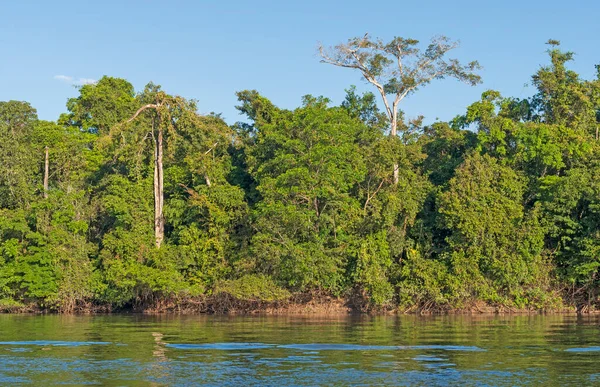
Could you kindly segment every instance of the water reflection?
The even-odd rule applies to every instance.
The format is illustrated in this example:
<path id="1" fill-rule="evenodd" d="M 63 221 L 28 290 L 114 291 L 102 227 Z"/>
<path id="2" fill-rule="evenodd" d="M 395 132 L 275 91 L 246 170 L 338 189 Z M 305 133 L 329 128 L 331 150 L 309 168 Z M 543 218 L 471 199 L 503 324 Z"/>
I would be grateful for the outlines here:
<path id="1" fill-rule="evenodd" d="M 168 360 L 165 348 L 166 344 L 163 340 L 163 334 L 159 332 L 152 332 L 151 334 L 154 340 L 155 344 L 151 355 L 155 358 L 155 361 L 150 364 L 149 374 L 156 380 L 168 380 L 170 375 L 169 374 L 169 367 L 166 363 Z M 161 385 L 153 381 L 149 384 L 152 386 L 157 386 Z"/>
<path id="2" fill-rule="evenodd" d="M 45 385 L 50 381 L 62 384 L 145 385 L 420 385 L 588 385 L 600 382 L 597 365 L 600 360 L 600 332 L 598 316 L 498 316 L 376 317 L 360 316 L 328 318 L 305 317 L 154 316 L 128 315 L 100 316 L 34 316 L 0 315 L 0 384 L 27 383 Z"/>

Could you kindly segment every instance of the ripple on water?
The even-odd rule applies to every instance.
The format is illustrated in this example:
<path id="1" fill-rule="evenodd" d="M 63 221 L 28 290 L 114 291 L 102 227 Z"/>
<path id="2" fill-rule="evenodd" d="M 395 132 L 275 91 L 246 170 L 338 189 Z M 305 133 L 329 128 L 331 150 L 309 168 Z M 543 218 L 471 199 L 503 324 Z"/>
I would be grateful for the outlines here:
<path id="1" fill-rule="evenodd" d="M 24 352 L 31 352 L 32 350 L 31 348 L 17 347 L 15 348 L 10 348 L 6 349 L 7 351 L 19 353 Z"/>
<path id="2" fill-rule="evenodd" d="M 409 350 L 432 350 L 477 352 L 486 350 L 479 347 L 473 346 L 443 345 L 426 345 L 404 346 L 388 346 L 370 345 L 348 344 L 324 344 L 320 343 L 300 344 L 284 344 L 246 343 L 217 343 L 195 344 L 183 344 L 166 344 L 167 347 L 178 349 L 199 350 L 246 350 L 275 348 L 299 350 L 307 352 L 330 351 L 386 351 Z"/>
<path id="3" fill-rule="evenodd" d="M 331 350 L 336 351 L 365 351 L 372 350 L 385 351 L 396 350 L 400 348 L 396 346 L 388 346 L 366 345 L 344 344 L 321 344 L 315 343 L 313 344 L 296 344 L 278 345 L 278 348 L 299 350 L 304 351 L 327 351 Z"/>
<path id="4" fill-rule="evenodd" d="M 0 345 L 9 346 L 51 346 L 74 347 L 94 345 L 105 345 L 112 344 L 109 342 L 97 342 L 65 341 L 45 341 L 41 340 L 39 341 L 4 341 L 0 342 Z"/>
<path id="5" fill-rule="evenodd" d="M 565 349 L 565 352 L 600 352 L 600 346 L 592 346 L 590 347 L 571 348 Z"/>
<path id="6" fill-rule="evenodd" d="M 205 344 L 166 344 L 166 347 L 178 349 L 185 349 L 208 350 L 241 350 L 262 349 L 271 348 L 275 345 L 270 344 L 256 343 L 209 343 Z"/>
<path id="7" fill-rule="evenodd" d="M 424 355 L 419 355 L 417 356 L 416 357 L 412 359 L 416 361 L 435 362 L 440 362 L 447 361 L 447 359 L 440 358 L 440 357 Z"/>
<path id="8" fill-rule="evenodd" d="M 433 350 L 454 351 L 477 352 L 482 352 L 487 350 L 476 346 L 471 346 L 449 345 L 417 345 L 413 346 L 400 347 L 402 349 L 419 350 Z"/>

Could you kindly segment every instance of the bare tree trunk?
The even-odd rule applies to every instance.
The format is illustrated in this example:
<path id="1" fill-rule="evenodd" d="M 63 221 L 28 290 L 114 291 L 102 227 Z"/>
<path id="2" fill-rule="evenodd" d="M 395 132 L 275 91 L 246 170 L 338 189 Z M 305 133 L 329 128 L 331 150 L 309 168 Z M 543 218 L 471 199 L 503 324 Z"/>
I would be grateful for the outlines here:
<path id="1" fill-rule="evenodd" d="M 159 217 L 160 223 L 160 241 L 164 240 L 164 217 L 163 213 L 164 203 L 164 184 L 163 161 L 163 130 L 160 128 L 158 136 L 158 145 L 159 143 L 158 154 L 159 187 L 158 191 L 159 195 L 160 213 Z"/>
<path id="2" fill-rule="evenodd" d="M 394 163 L 393 166 L 393 184 L 396 185 L 398 184 L 399 180 L 399 165 L 396 163 Z"/>
<path id="3" fill-rule="evenodd" d="M 159 127 L 154 153 L 155 155 L 154 182 L 154 196 L 155 212 L 154 217 L 155 235 L 156 247 L 160 248 L 164 238 L 164 226 L 163 205 L 164 201 L 163 178 L 163 130 Z"/>
<path id="4" fill-rule="evenodd" d="M 160 245 L 158 236 L 159 227 L 158 229 L 159 221 L 158 215 L 160 211 L 158 198 L 159 196 L 158 188 L 159 184 L 158 173 L 158 145 L 156 141 L 154 141 L 154 151 L 153 149 L 154 157 L 153 194 L 154 202 L 154 225 L 155 243 L 158 248 Z"/>
<path id="5" fill-rule="evenodd" d="M 48 198 L 49 180 L 49 148 L 47 145 L 45 148 L 45 156 L 44 173 L 43 182 L 44 198 Z"/>
<path id="6" fill-rule="evenodd" d="M 147 109 L 155 109 L 158 118 L 153 118 L 152 123 L 152 136 L 154 147 L 154 177 L 153 181 L 154 195 L 154 222 L 155 244 L 159 249 L 164 239 L 164 228 L 165 222 L 163 212 L 164 201 L 163 156 L 163 128 L 161 127 L 162 121 L 160 109 L 163 103 L 159 102 L 155 104 L 148 104 L 141 107 L 135 113 L 127 122 L 131 122 L 142 112 Z M 158 133 L 155 135 L 156 129 Z"/>
<path id="7" fill-rule="evenodd" d="M 394 139 L 397 135 L 397 111 L 395 111 L 391 118 L 391 129 L 390 136 Z M 398 163 L 394 163 L 393 166 L 393 185 L 397 185 L 399 181 L 399 167 Z"/>

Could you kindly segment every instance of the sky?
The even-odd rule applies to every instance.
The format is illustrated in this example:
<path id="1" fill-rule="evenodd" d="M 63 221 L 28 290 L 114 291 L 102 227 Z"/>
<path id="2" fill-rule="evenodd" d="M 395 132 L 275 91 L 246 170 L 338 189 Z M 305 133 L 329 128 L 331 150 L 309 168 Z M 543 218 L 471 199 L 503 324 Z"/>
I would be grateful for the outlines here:
<path id="1" fill-rule="evenodd" d="M 41 119 L 55 120 L 64 112 L 67 99 L 78 95 L 77 85 L 93 82 L 105 75 L 128 79 L 139 91 L 151 80 L 169 93 L 197 99 L 200 113 L 220 112 L 229 124 L 246 119 L 237 112 L 235 91 L 256 89 L 279 107 L 292 109 L 300 105 L 302 96 L 308 94 L 329 97 L 334 105 L 341 103 L 349 86 L 356 85 L 359 91 L 372 91 L 356 71 L 320 63 L 317 51 L 318 44 L 334 45 L 365 34 L 389 40 L 396 36 L 418 39 L 425 44 L 434 35 L 445 35 L 462 43 L 448 55 L 464 61 L 479 60 L 484 84 L 474 87 L 449 79 L 432 83 L 405 100 L 401 106 L 409 119 L 423 114 L 427 122 L 450 119 L 461 113 L 487 89 L 499 90 L 505 96 L 524 98 L 534 94 L 530 76 L 548 61 L 545 42 L 550 38 L 560 40 L 563 49 L 576 52 L 572 68 L 586 78 L 595 77 L 594 65 L 600 62 L 598 49 L 600 1 L 589 0 L 449 1 L 353 1 L 304 0 L 300 1 L 184 0 L 156 1 L 114 0 L 92 1 L 0 0 L 0 100 L 26 100 L 36 108 Z"/>

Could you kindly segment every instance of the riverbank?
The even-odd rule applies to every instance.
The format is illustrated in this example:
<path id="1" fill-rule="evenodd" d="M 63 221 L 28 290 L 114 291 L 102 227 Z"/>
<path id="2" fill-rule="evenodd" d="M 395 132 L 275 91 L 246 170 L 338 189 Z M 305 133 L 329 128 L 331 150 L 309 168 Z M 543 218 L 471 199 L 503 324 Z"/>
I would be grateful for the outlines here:
<path id="1" fill-rule="evenodd" d="M 190 314 L 241 315 L 263 314 L 268 315 L 347 315 L 354 314 L 377 315 L 391 315 L 398 314 L 421 315 L 463 314 L 480 315 L 521 314 L 596 314 L 600 311 L 588 305 L 578 308 L 574 306 L 564 305 L 560 307 L 539 309 L 533 308 L 516 308 L 504 305 L 494 305 L 480 301 L 476 301 L 459 308 L 426 304 L 403 308 L 397 306 L 373 307 L 357 296 L 347 297 L 335 297 L 324 293 L 297 293 L 284 300 L 268 301 L 256 299 L 241 300 L 225 293 L 215 295 L 183 298 L 155 299 L 117 307 L 108 304 L 80 303 L 66 307 L 58 305 L 43 307 L 36 304 L 22 304 L 14 302 L 0 302 L 0 313 L 29 313 L 94 314 L 129 313 L 156 314 Z"/>
<path id="2" fill-rule="evenodd" d="M 176 303 L 158 303 L 150 307 L 143 308 L 136 310 L 143 313 L 224 314 L 235 315 L 256 314 L 279 315 L 346 315 L 350 314 L 381 315 L 407 314 L 412 315 L 470 314 L 475 315 L 519 314 L 555 314 L 596 313 L 600 311 L 589 309 L 578 310 L 575 306 L 564 306 L 557 308 L 538 309 L 532 308 L 517 308 L 500 305 L 493 305 L 482 302 L 474 302 L 462 308 L 431 306 L 424 305 L 407 308 L 401 308 L 397 306 L 377 307 L 366 304 L 355 297 L 335 297 L 324 295 L 300 294 L 293 297 L 289 300 L 269 302 L 254 300 L 238 300 L 228 295 L 220 295 L 202 300 L 191 299 Z"/>

